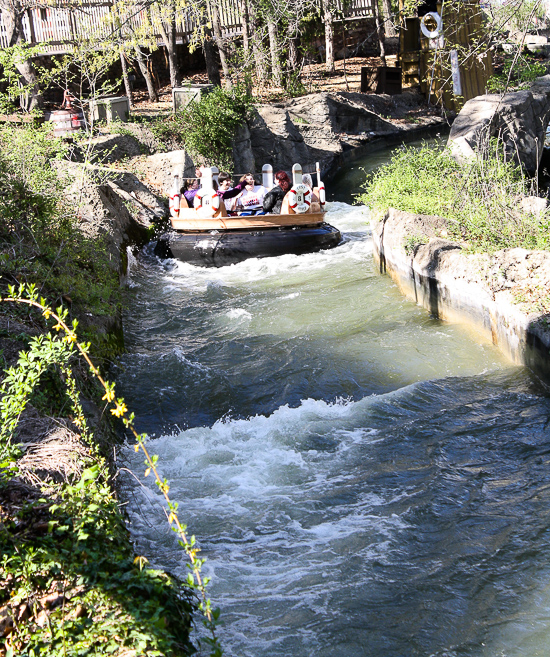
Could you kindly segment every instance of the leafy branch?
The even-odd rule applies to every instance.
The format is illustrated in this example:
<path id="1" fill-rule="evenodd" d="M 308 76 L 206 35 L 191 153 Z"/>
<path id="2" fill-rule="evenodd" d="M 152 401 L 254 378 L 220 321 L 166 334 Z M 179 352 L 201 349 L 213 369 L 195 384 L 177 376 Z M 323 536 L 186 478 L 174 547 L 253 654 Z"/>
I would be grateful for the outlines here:
<path id="1" fill-rule="evenodd" d="M 20 355 L 18 368 L 9 368 L 0 390 L 0 416 L 2 420 L 0 431 L 0 470 L 14 471 L 16 467 L 14 461 L 17 452 L 13 449 L 11 442 L 21 414 L 25 408 L 29 397 L 44 371 L 52 364 L 58 364 L 64 376 L 68 396 L 71 400 L 74 417 L 73 422 L 79 427 L 86 442 L 95 449 L 80 402 L 77 386 L 69 364 L 71 356 L 79 352 L 104 390 L 103 399 L 113 415 L 119 418 L 136 439 L 135 452 L 141 450 L 145 457 L 145 477 L 152 472 L 157 486 L 165 499 L 167 506 L 164 510 L 170 527 L 178 536 L 178 543 L 184 550 L 189 559 L 186 583 L 190 588 L 198 593 L 201 599 L 199 607 L 203 615 L 203 624 L 211 635 L 205 640 L 211 647 L 210 657 L 221 657 L 223 652 L 216 633 L 216 625 L 219 615 L 219 609 L 213 609 L 205 589 L 210 579 L 202 576 L 201 571 L 205 559 L 199 557 L 195 536 L 187 536 L 187 526 L 180 521 L 178 514 L 178 503 L 172 501 L 169 495 L 170 488 L 166 479 L 161 477 L 157 468 L 158 456 L 150 453 L 146 445 L 146 434 L 141 434 L 136 430 L 134 413 L 129 413 L 124 398 L 116 396 L 115 384 L 103 378 L 89 356 L 90 343 L 78 342 L 76 331 L 78 324 L 76 319 L 69 324 L 67 317 L 68 311 L 61 307 L 54 311 L 43 297 L 39 297 L 35 284 L 21 284 L 17 290 L 12 286 L 8 286 L 8 296 L 0 297 L 0 302 L 22 304 L 39 309 L 47 321 L 55 321 L 53 329 L 58 335 L 50 333 L 32 339 L 30 351 Z"/>

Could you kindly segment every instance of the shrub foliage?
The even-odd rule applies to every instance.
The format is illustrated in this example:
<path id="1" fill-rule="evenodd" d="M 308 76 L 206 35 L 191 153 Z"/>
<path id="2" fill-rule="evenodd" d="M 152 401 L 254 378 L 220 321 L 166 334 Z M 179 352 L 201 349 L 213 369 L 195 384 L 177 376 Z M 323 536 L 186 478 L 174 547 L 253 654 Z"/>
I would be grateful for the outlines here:
<path id="1" fill-rule="evenodd" d="M 204 95 L 197 101 L 192 101 L 182 110 L 153 126 L 153 130 L 159 138 L 180 141 L 199 164 L 210 166 L 214 165 L 224 169 L 232 169 L 232 149 L 233 139 L 239 126 L 243 124 L 252 106 L 252 97 L 240 86 L 228 91 L 217 86 L 211 93 Z"/>
<path id="2" fill-rule="evenodd" d="M 442 216 L 448 220 L 449 233 L 453 238 L 466 241 L 473 251 L 492 251 L 503 248 L 518 247 L 533 249 L 550 250 L 550 218 L 548 214 L 538 217 L 521 209 L 522 197 L 533 195 L 532 183 L 523 176 L 521 169 L 511 162 L 504 161 L 496 147 L 484 157 L 461 165 L 452 157 L 448 149 L 440 151 L 426 145 L 420 149 L 405 147 L 397 151 L 389 163 L 370 175 L 365 185 L 366 192 L 358 197 L 360 201 L 376 211 L 383 211 L 391 207 L 413 213 Z"/>

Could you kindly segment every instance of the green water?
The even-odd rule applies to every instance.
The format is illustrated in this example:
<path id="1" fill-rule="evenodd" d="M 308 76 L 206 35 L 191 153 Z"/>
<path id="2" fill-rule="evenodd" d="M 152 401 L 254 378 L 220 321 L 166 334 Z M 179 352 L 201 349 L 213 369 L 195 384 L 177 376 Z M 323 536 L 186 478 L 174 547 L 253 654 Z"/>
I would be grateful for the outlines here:
<path id="1" fill-rule="evenodd" d="M 526 370 L 509 365 L 492 345 L 478 343 L 460 327 L 442 323 L 401 296 L 389 278 L 380 276 L 373 265 L 368 212 L 340 201 L 329 205 L 329 221 L 343 231 L 345 243 L 321 254 L 252 260 L 215 271 L 157 259 L 145 252 L 131 271 L 132 300 L 124 321 L 128 352 L 118 363 L 118 385 L 137 415 L 139 429 L 155 436 L 154 449 L 191 533 L 197 534 L 212 580 L 210 595 L 222 609 L 220 635 L 227 654 L 242 657 L 281 657 L 532 656 L 549 654 L 550 584 L 550 401 L 543 387 Z M 146 479 L 144 488 L 129 476 L 124 484 L 130 503 L 131 529 L 141 554 L 185 577 L 185 562 L 167 527 L 156 490 Z M 343 195 L 356 175 L 355 167 L 333 184 Z M 141 460 L 130 448 L 124 457 L 135 472 L 143 471 Z M 378 153 L 362 166 L 374 166 L 385 155 Z"/>

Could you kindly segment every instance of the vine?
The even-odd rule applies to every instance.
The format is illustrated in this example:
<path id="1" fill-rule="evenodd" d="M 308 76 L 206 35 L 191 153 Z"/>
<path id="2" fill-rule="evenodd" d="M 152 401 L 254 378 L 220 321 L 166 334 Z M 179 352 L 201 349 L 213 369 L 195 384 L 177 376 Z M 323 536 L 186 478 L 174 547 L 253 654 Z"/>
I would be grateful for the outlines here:
<path id="1" fill-rule="evenodd" d="M 145 457 L 145 477 L 152 473 L 166 503 L 164 510 L 170 528 L 178 535 L 178 543 L 189 559 L 186 583 L 189 588 L 197 593 L 201 601 L 198 606 L 203 616 L 203 624 L 210 635 L 203 640 L 210 645 L 210 657 L 220 657 L 223 653 L 216 631 L 219 609 L 213 609 L 205 590 L 210 578 L 202 576 L 201 570 L 205 560 L 199 557 L 195 536 L 187 536 L 187 526 L 180 521 L 177 502 L 173 502 L 169 495 L 170 488 L 166 478 L 161 478 L 157 468 L 158 456 L 150 453 L 146 445 L 147 436 L 138 432 L 135 426 L 135 415 L 129 411 L 124 399 L 116 396 L 115 384 L 103 378 L 89 356 L 90 343 L 78 342 L 76 331 L 78 324 L 77 319 L 68 324 L 68 311 L 60 307 L 54 312 L 43 297 L 39 297 L 34 284 L 21 284 L 17 291 L 14 286 L 8 286 L 8 295 L 0 298 L 0 302 L 26 305 L 39 309 L 46 321 L 55 321 L 52 332 L 31 339 L 28 352 L 20 354 L 18 366 L 9 368 L 0 389 L 0 415 L 2 422 L 0 430 L 0 473 L 12 474 L 17 471 L 16 459 L 19 452 L 12 442 L 20 416 L 41 376 L 50 365 L 56 364 L 60 367 L 74 416 L 72 421 L 80 430 L 82 438 L 97 455 L 97 447 L 94 442 L 81 406 L 77 384 L 69 362 L 75 352 L 79 352 L 104 391 L 103 399 L 113 416 L 120 419 L 136 440 L 135 451 L 142 451 Z"/>

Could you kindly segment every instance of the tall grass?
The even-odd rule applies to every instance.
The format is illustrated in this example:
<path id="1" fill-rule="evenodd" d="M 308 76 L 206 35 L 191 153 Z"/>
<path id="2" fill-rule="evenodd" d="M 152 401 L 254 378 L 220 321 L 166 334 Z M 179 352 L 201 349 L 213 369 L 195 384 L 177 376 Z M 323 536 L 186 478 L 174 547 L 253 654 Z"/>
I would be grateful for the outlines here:
<path id="1" fill-rule="evenodd" d="M 376 211 L 384 211 L 390 207 L 414 213 L 440 216 L 448 219 L 448 232 L 452 238 L 466 242 L 472 251 L 493 251 L 504 248 L 519 247 L 530 249 L 550 250 L 550 216 L 547 212 L 540 216 L 522 209 L 522 198 L 534 195 L 533 183 L 523 175 L 521 169 L 512 163 L 504 160 L 495 146 L 485 157 L 466 163 L 458 163 L 447 148 L 441 151 L 426 145 L 419 149 L 404 147 L 397 152 L 388 163 L 369 176 L 364 186 L 366 191 L 357 199 Z"/>

